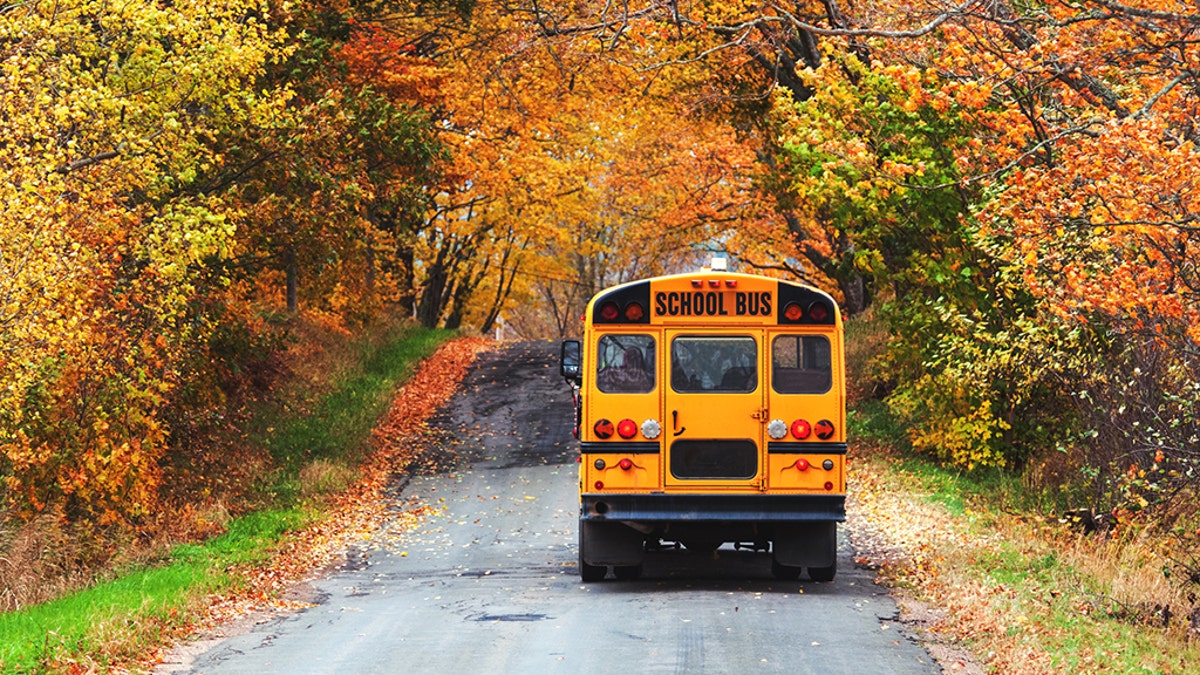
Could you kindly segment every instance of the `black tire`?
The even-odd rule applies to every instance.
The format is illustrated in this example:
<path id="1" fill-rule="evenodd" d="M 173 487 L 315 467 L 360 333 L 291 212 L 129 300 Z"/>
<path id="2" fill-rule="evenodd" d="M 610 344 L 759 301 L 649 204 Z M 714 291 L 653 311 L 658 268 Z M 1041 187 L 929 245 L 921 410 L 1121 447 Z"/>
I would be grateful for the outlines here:
<path id="1" fill-rule="evenodd" d="M 579 563 L 580 576 L 583 582 L 596 582 L 603 581 L 607 573 L 607 567 L 591 565 L 586 563 L 581 559 Z"/>
<path id="2" fill-rule="evenodd" d="M 614 566 L 613 569 L 615 575 L 618 580 L 627 581 L 637 580 L 641 576 L 643 569 L 643 564 L 628 566 Z"/>
<path id="3" fill-rule="evenodd" d="M 796 566 L 790 566 L 781 564 L 772 557 L 772 575 L 776 578 L 782 580 L 795 580 L 799 578 L 803 568 Z"/>
<path id="4" fill-rule="evenodd" d="M 579 543 L 578 547 L 579 553 L 578 564 L 581 580 L 588 583 L 593 582 L 603 581 L 607 573 L 607 567 L 602 565 L 592 565 L 585 562 L 584 557 L 584 552 L 587 546 L 585 528 L 581 522 L 579 532 Z"/>
<path id="5" fill-rule="evenodd" d="M 832 582 L 836 574 L 836 563 L 832 565 L 824 567 L 812 567 L 808 568 L 809 577 L 816 582 Z"/>

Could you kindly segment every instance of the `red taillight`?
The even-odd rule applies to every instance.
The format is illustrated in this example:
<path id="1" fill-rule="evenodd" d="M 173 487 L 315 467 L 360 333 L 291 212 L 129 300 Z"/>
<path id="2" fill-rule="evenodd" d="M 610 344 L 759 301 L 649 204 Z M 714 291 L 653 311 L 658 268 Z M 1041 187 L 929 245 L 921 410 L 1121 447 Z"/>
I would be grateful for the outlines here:
<path id="1" fill-rule="evenodd" d="M 613 321 L 617 319 L 620 313 L 617 304 L 613 302 L 605 302 L 600 308 L 600 317 L 606 321 Z"/>
<path id="2" fill-rule="evenodd" d="M 784 316 L 786 320 L 795 322 L 800 320 L 803 316 L 803 310 L 798 303 L 793 302 L 787 304 L 784 310 Z"/>
<path id="3" fill-rule="evenodd" d="M 598 438 L 605 439 L 611 438 L 614 432 L 614 427 L 612 422 L 606 419 L 600 419 L 594 426 L 593 431 Z"/>
<path id="4" fill-rule="evenodd" d="M 810 435 L 812 431 L 810 424 L 805 420 L 801 419 L 796 419 L 791 426 L 791 432 L 794 437 L 801 440 L 807 439 Z"/>
<path id="5" fill-rule="evenodd" d="M 623 470 L 627 471 L 633 468 L 633 462 L 628 458 L 624 458 L 619 461 L 618 466 Z"/>
<path id="6" fill-rule="evenodd" d="M 596 481 L 594 484 L 594 488 L 598 491 L 603 489 L 605 484 L 601 481 Z"/>
<path id="7" fill-rule="evenodd" d="M 636 322 L 641 320 L 645 315 L 645 310 L 640 303 L 632 302 L 625 307 L 625 319 L 631 322 Z"/>
<path id="8" fill-rule="evenodd" d="M 827 491 L 831 491 L 834 489 L 834 485 L 832 482 L 828 481 L 825 484 L 825 488 Z"/>
<path id="9" fill-rule="evenodd" d="M 803 471 L 807 470 L 810 465 L 807 459 L 801 458 L 796 461 L 794 465 L 798 470 Z"/>
<path id="10" fill-rule="evenodd" d="M 834 435 L 834 425 L 828 420 L 819 420 L 815 426 L 815 431 L 818 438 L 822 440 L 827 440 Z"/>
<path id="11" fill-rule="evenodd" d="M 829 308 L 824 302 L 814 302 L 809 308 L 809 318 L 816 322 L 825 322 L 829 317 Z"/>
<path id="12" fill-rule="evenodd" d="M 636 436 L 638 431 L 638 425 L 631 419 L 622 419 L 617 426 L 617 432 L 623 439 L 630 439 Z"/>

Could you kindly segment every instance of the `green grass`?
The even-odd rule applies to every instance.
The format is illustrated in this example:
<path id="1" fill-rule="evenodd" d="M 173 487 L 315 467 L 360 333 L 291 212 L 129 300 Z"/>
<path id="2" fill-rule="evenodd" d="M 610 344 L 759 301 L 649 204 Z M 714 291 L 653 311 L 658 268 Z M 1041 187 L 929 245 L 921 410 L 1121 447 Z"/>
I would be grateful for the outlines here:
<path id="1" fill-rule="evenodd" d="M 387 409 L 395 389 L 412 373 L 417 363 L 454 335 L 452 331 L 409 328 L 360 347 L 355 362 L 305 411 L 257 421 L 263 431 L 257 441 L 268 447 L 282 469 L 271 476 L 266 492 L 274 496 L 274 506 L 230 521 L 224 534 L 204 543 L 175 546 L 164 565 L 134 571 L 51 602 L 0 615 L 0 673 L 41 673 L 64 669 L 64 665 L 76 662 L 104 670 L 112 658 L 132 656 L 156 639 L 164 628 L 184 622 L 209 594 L 233 588 L 240 580 L 227 571 L 231 566 L 264 560 L 285 535 L 321 517 L 318 511 L 300 504 L 298 479 L 301 468 L 317 460 L 348 466 L 361 462 L 370 433 Z"/>
<path id="2" fill-rule="evenodd" d="M 311 412 L 297 416 L 280 425 L 264 426 L 256 440 L 269 449 L 282 469 L 271 477 L 268 489 L 279 503 L 295 503 L 300 492 L 299 473 L 302 468 L 319 460 L 342 466 L 352 466 L 361 461 L 371 430 L 387 410 L 397 385 L 410 375 L 415 365 L 435 351 L 438 346 L 454 335 L 452 331 L 414 327 L 405 329 L 379 345 L 364 345 L 354 368 L 341 379 L 331 391 L 313 404 Z"/>
<path id="3" fill-rule="evenodd" d="M 163 566 L 139 570 L 48 603 L 0 615 L 0 670 L 6 673 L 35 673 L 53 670 L 65 662 L 87 658 L 105 666 L 103 654 L 122 644 L 138 645 L 137 630 L 149 630 L 156 634 L 162 627 L 183 621 L 189 610 L 208 594 L 229 589 L 238 583 L 238 578 L 225 571 L 232 565 L 258 561 L 267 556 L 271 546 L 287 532 L 311 520 L 313 516 L 296 509 L 255 512 L 232 521 L 226 533 L 202 545 L 178 545 L 171 553 L 171 561 Z M 118 636 L 123 632 L 132 634 L 123 640 Z"/>
<path id="4" fill-rule="evenodd" d="M 1029 487 L 1045 483 L 1034 470 L 1025 481 L 1020 468 L 985 468 L 968 472 L 940 466 L 934 458 L 913 452 L 906 429 L 889 412 L 884 402 L 862 397 L 848 413 L 848 435 L 852 453 L 863 454 L 881 482 L 875 489 L 912 494 L 935 506 L 930 522 L 919 523 L 935 550 L 924 552 L 933 573 L 902 575 L 892 583 L 956 609 L 954 621 L 965 623 L 984 614 L 983 631 L 959 636 L 965 646 L 996 657 L 998 663 L 1019 665 L 1030 656 L 1046 659 L 1036 666 L 1046 672 L 1134 673 L 1200 672 L 1200 654 L 1183 636 L 1186 613 L 1196 604 L 1154 572 L 1162 560 L 1132 531 L 1111 540 L 1073 542 L 1072 535 L 1056 530 L 1056 521 L 1066 509 L 1083 501 L 1072 490 Z M 853 381 L 869 381 L 871 359 L 881 352 L 887 327 L 869 314 L 846 323 L 848 376 Z M 1156 606 L 1172 606 L 1176 617 L 1168 629 L 1156 624 Z M 880 462 L 870 461 L 869 453 L 881 453 Z"/>
<path id="5" fill-rule="evenodd" d="M 972 601 L 988 601 L 988 608 L 973 610 L 992 613 L 1008 639 L 1048 656 L 1051 672 L 1159 673 L 1196 671 L 1200 655 L 1179 640 L 1181 629 L 1169 631 L 1153 624 L 1152 602 L 1128 599 L 1128 590 L 1117 589 L 1118 582 L 1144 589 L 1148 586 L 1127 567 L 1120 567 L 1127 580 L 1112 577 L 1111 560 L 1089 565 L 1082 562 L 1084 553 L 1069 553 L 1056 547 L 1069 539 L 1042 538 L 1043 532 L 1036 523 L 1057 520 L 1057 505 L 1026 489 L 1016 474 L 993 468 L 965 472 L 943 466 L 904 447 L 903 434 L 880 401 L 865 401 L 850 414 L 850 445 L 885 453 L 886 483 L 935 504 L 963 528 L 963 537 L 933 555 L 945 557 L 945 568 L 938 573 L 936 585 L 964 590 L 953 602 L 960 607 L 980 606 Z M 1116 546 L 1100 549 L 1092 555 L 1118 555 Z M 911 577 L 902 584 L 914 589 Z M 984 651 L 995 649 L 996 643 L 989 643 Z"/>
<path id="6" fill-rule="evenodd" d="M 909 446 L 907 431 L 891 414 L 884 402 L 876 399 L 863 399 L 847 410 L 848 432 L 852 439 L 873 439 L 891 447 L 908 450 Z"/>
<path id="7" fill-rule="evenodd" d="M 899 449 L 906 458 L 897 465 L 897 470 L 907 474 L 912 481 L 913 491 L 927 494 L 929 500 L 944 505 L 952 514 L 961 515 L 966 511 L 964 495 L 977 491 L 980 487 L 973 479 L 955 471 L 944 468 L 931 461 L 913 454 L 908 444 L 906 431 L 893 417 L 883 402 L 876 400 L 864 400 L 848 412 L 848 428 L 851 444 L 860 439 L 872 439 L 886 446 Z"/>

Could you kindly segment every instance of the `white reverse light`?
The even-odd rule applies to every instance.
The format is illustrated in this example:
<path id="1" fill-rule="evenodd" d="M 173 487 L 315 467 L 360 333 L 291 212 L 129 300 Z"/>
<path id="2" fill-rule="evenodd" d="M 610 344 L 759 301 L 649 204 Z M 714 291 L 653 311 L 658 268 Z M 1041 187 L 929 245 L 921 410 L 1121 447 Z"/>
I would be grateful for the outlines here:
<path id="1" fill-rule="evenodd" d="M 787 435 L 788 429 L 787 423 L 781 419 L 775 419 L 770 421 L 767 428 L 768 434 L 772 439 L 778 440 L 783 438 Z"/>
<path id="2" fill-rule="evenodd" d="M 658 421 L 653 419 L 646 419 L 641 426 L 641 432 L 644 437 L 652 440 L 657 438 L 661 432 L 661 427 Z"/>

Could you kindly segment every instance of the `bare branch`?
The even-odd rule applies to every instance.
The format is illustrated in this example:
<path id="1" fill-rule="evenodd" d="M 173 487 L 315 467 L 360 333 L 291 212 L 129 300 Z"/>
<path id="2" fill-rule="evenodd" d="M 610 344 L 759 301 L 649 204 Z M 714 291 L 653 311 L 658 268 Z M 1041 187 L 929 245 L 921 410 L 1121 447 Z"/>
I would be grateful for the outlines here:
<path id="1" fill-rule="evenodd" d="M 1149 98 L 1142 108 L 1132 114 L 1131 117 L 1135 119 L 1143 117 L 1148 114 L 1152 107 L 1165 95 L 1177 86 L 1190 77 L 1194 77 L 1195 73 L 1188 71 L 1179 75 L 1167 84 L 1159 91 Z"/>
<path id="2" fill-rule="evenodd" d="M 924 25 L 911 30 L 852 29 L 836 27 L 823 27 L 803 21 L 785 10 L 777 8 L 782 16 L 764 16 L 745 22 L 728 26 L 708 26 L 719 34 L 723 32 L 734 33 L 746 28 L 771 23 L 783 23 L 820 37 L 839 37 L 915 38 L 922 37 L 932 32 L 951 18 L 965 14 L 974 5 L 981 4 L 987 0 L 966 0 L 954 7 L 938 14 L 930 21 Z"/>
<path id="3" fill-rule="evenodd" d="M 1090 0 L 1111 11 L 1142 18 L 1176 21 L 1200 24 L 1200 14 L 1187 14 L 1176 12 L 1170 12 L 1134 7 L 1110 0 Z"/>
<path id="4" fill-rule="evenodd" d="M 112 159 L 117 157 L 121 154 L 119 150 L 111 150 L 87 157 L 79 159 L 54 169 L 58 174 L 64 174 Z"/>

